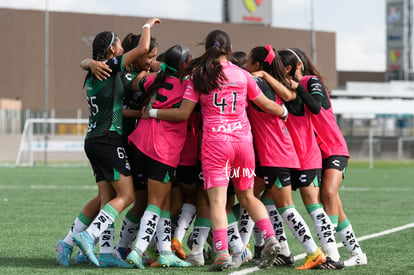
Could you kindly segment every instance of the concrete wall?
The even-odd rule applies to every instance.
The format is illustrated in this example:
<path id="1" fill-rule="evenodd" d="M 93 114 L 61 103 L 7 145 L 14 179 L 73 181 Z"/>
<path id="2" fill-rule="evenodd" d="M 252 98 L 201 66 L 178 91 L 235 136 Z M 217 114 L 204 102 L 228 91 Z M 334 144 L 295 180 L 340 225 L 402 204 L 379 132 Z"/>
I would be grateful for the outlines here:
<path id="1" fill-rule="evenodd" d="M 78 109 L 82 109 L 82 118 L 87 118 L 87 106 L 84 91 L 82 87 L 85 74 L 79 67 L 79 63 L 83 59 L 91 56 L 91 43 L 94 37 L 98 32 L 106 30 L 114 31 L 122 40 L 125 35 L 130 32 L 140 33 L 142 25 L 146 22 L 147 18 L 119 16 L 49 12 L 50 27 L 49 36 L 49 109 L 56 109 L 56 118 L 76 118 Z M 43 111 L 45 107 L 45 46 L 45 15 L 43 11 L 0 9 L 2 32 L 2 41 L 0 49 L 3 54 L 0 76 L 1 89 L 0 98 L 20 98 L 23 104 L 22 108 Z M 301 48 L 311 57 L 311 32 L 307 30 L 298 30 L 275 28 L 254 25 L 222 23 L 224 24 L 173 20 L 164 20 L 162 24 L 152 29 L 152 34 L 158 41 L 159 47 L 157 51 L 161 52 L 175 44 L 183 44 L 189 47 L 196 57 L 203 52 L 203 47 L 198 44 L 203 40 L 208 32 L 215 29 L 222 29 L 230 35 L 234 51 L 247 51 L 256 46 L 263 46 L 269 43 L 276 49 L 283 49 L 289 47 Z M 329 32 L 316 32 L 317 46 L 317 65 L 319 70 L 328 80 L 327 84 L 330 89 L 336 89 L 338 80 L 336 69 L 335 33 Z"/>

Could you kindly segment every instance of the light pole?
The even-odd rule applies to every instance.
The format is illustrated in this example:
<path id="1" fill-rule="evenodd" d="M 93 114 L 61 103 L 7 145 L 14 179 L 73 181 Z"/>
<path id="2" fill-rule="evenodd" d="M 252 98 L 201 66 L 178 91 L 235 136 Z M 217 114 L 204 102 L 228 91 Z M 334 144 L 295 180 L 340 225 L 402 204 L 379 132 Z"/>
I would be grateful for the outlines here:
<path id="1" fill-rule="evenodd" d="M 47 164 L 47 157 L 48 135 L 48 122 L 47 124 L 48 117 L 48 113 L 49 105 L 48 107 L 49 95 L 49 17 L 48 4 L 48 0 L 45 0 L 45 77 L 44 81 L 45 81 L 44 87 L 45 89 L 44 93 L 45 98 L 44 121 L 43 129 L 44 139 L 44 163 Z"/>
<path id="2" fill-rule="evenodd" d="M 316 35 L 314 27 L 314 9 L 313 0 L 311 0 L 310 3 L 311 7 L 310 8 L 310 15 L 311 19 L 310 23 L 311 27 L 311 40 L 312 56 L 312 60 L 315 65 L 317 64 L 316 43 Z"/>

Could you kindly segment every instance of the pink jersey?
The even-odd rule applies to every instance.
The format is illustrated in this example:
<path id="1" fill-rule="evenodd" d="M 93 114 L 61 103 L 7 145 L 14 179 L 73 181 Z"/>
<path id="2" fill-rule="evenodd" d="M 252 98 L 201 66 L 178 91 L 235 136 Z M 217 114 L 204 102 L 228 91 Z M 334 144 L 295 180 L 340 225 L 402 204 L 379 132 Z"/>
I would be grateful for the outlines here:
<path id="1" fill-rule="evenodd" d="M 331 103 L 329 95 L 326 88 L 325 89 L 326 93 L 323 93 L 324 98 L 320 113 L 316 115 L 310 112 L 313 125 L 317 134 L 317 139 L 324 158 L 334 155 L 338 155 L 345 156 L 349 157 L 349 153 L 346 142 L 336 122 Z M 316 78 L 316 76 L 304 76 L 300 81 L 301 85 L 309 92 L 308 83 L 312 77 Z M 322 81 L 320 85 L 323 85 Z"/>
<path id="2" fill-rule="evenodd" d="M 248 142 L 252 141 L 251 127 L 246 113 L 247 99 L 253 100 L 257 98 L 261 92 L 254 79 L 249 73 L 228 61 L 221 63 L 225 75 L 229 81 L 221 85 L 220 89 L 213 90 L 206 94 L 194 90 L 191 81 L 183 97 L 196 103 L 200 100 L 203 124 L 203 141 L 223 141 Z"/>
<path id="3" fill-rule="evenodd" d="M 129 139 L 138 149 L 151 158 L 165 164 L 176 168 L 178 165 L 187 134 L 187 120 L 182 122 L 173 122 L 154 119 L 140 119 L 136 129 L 130 134 Z M 158 109 L 164 109 L 173 107 L 178 105 L 181 101 L 187 85 L 189 81 L 183 81 L 177 78 L 168 76 L 164 82 L 172 85 L 164 85 L 159 89 L 155 100 L 151 107 Z M 155 74 L 146 78 L 144 85 L 145 90 L 154 82 Z"/>
<path id="4" fill-rule="evenodd" d="M 199 138 L 201 127 L 201 113 L 194 111 L 188 120 L 187 135 L 183 150 L 182 149 L 179 165 L 188 166 L 194 166 L 198 164 L 200 158 L 199 153 L 200 152 L 199 147 Z"/>
<path id="5" fill-rule="evenodd" d="M 254 143 L 256 154 L 258 158 L 260 166 L 292 168 L 299 168 L 299 161 L 294 147 L 293 142 L 286 125 L 284 121 L 277 116 L 263 112 L 259 107 L 251 103 L 247 109 L 248 114 L 252 129 Z M 270 87 L 266 82 L 261 79 L 257 79 L 260 88 L 261 88 L 265 95 L 274 100 L 279 104 L 283 104 L 281 100 Z"/>
<path id="6" fill-rule="evenodd" d="M 289 111 L 289 115 L 286 124 L 289 130 L 299 160 L 300 166 L 299 170 L 322 169 L 322 156 L 315 136 L 314 129 L 311 121 L 310 112 L 303 103 L 300 97 L 298 97 L 294 100 L 286 103 Z"/>

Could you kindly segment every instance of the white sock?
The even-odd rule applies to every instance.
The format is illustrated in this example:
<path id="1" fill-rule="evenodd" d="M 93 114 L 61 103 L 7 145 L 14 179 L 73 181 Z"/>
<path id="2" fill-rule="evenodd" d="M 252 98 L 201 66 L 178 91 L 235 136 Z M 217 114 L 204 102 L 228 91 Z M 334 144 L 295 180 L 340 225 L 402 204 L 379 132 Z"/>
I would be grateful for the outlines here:
<path id="1" fill-rule="evenodd" d="M 99 237 L 99 241 L 100 253 L 103 254 L 114 254 L 115 252 L 114 247 L 114 243 L 115 231 L 114 224 L 113 224 L 105 230 Z"/>
<path id="2" fill-rule="evenodd" d="M 140 227 L 137 239 L 135 244 L 135 248 L 138 249 L 138 253 L 144 253 L 155 234 L 158 222 L 160 218 L 161 211 L 159 207 L 152 205 L 148 205 L 141 219 Z"/>
<path id="3" fill-rule="evenodd" d="M 198 254 L 203 252 L 204 245 L 206 244 L 209 233 L 211 229 L 211 223 L 209 219 L 203 218 L 196 218 L 193 231 L 192 234 L 193 242 L 191 254 Z"/>
<path id="4" fill-rule="evenodd" d="M 269 217 L 274 229 L 275 235 L 280 244 L 281 248 L 280 250 L 280 254 L 287 256 L 291 254 L 283 226 L 282 218 L 279 214 L 275 205 L 272 200 L 272 204 L 266 204 L 265 206 L 269 215 Z"/>
<path id="5" fill-rule="evenodd" d="M 340 257 L 336 244 L 334 228 L 331 221 L 329 217 L 326 213 L 321 204 L 314 204 L 306 206 L 306 207 L 314 223 L 315 228 L 318 237 L 321 243 L 323 251 L 325 252 L 326 256 L 328 256 L 334 261 L 338 261 Z"/>
<path id="6" fill-rule="evenodd" d="M 86 231 L 94 240 L 98 239 L 101 234 L 112 224 L 113 224 L 116 218 L 119 214 L 115 208 L 108 203 L 101 210 L 86 230 Z"/>
<path id="7" fill-rule="evenodd" d="M 181 243 L 184 236 L 190 226 L 196 212 L 196 209 L 194 205 L 186 203 L 184 203 L 181 209 L 181 210 L 177 223 L 174 233 L 174 238 L 177 238 Z"/>
<path id="8" fill-rule="evenodd" d="M 71 246 L 75 245 L 74 244 L 73 239 L 74 235 L 75 235 L 85 230 L 90 224 L 92 220 L 87 218 L 86 218 L 81 212 L 77 218 L 75 218 L 75 219 L 72 226 L 70 230 L 66 236 L 63 240 L 65 243 Z M 81 217 L 82 215 L 83 217 L 83 218 Z"/>
<path id="9" fill-rule="evenodd" d="M 251 218 L 246 209 L 245 209 L 241 206 L 240 205 L 240 209 L 239 226 L 238 224 L 240 236 L 245 247 L 249 242 L 253 231 L 254 224 L 254 222 Z"/>
<path id="10" fill-rule="evenodd" d="M 233 222 L 228 224 L 228 232 L 227 230 L 228 238 L 228 242 L 233 251 L 233 253 L 238 253 L 242 252 L 245 246 L 244 245 L 241 239 L 238 228 L 237 224 L 237 220 Z"/>
<path id="11" fill-rule="evenodd" d="M 132 247 L 132 242 L 136 239 L 137 233 L 139 226 L 140 219 L 137 218 L 131 215 L 129 211 L 128 211 L 123 220 L 122 228 L 121 228 L 119 240 L 117 246 L 126 248 L 127 247 Z"/>
<path id="12" fill-rule="evenodd" d="M 356 238 L 351 224 L 350 224 L 348 219 L 346 218 L 345 220 L 338 224 L 338 229 L 337 233 L 348 252 L 352 254 L 356 254 L 360 255 L 364 254 Z"/>
<path id="13" fill-rule="evenodd" d="M 303 218 L 296 209 L 293 205 L 280 209 L 280 211 L 284 220 L 287 224 L 290 230 L 298 241 L 302 244 L 307 254 L 315 252 L 318 248 L 312 236 L 309 228 Z"/>
<path id="14" fill-rule="evenodd" d="M 171 252 L 171 225 L 170 212 L 168 211 L 161 211 L 161 216 L 157 225 L 156 232 L 156 239 L 157 247 L 159 252 Z"/>

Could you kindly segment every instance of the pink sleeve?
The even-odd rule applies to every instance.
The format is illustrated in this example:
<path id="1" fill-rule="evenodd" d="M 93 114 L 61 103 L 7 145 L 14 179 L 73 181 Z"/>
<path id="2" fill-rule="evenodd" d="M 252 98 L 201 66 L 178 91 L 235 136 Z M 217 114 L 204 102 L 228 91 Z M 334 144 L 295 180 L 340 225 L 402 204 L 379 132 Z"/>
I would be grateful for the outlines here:
<path id="1" fill-rule="evenodd" d="M 193 82 L 191 81 L 189 81 L 185 91 L 184 94 L 183 98 L 197 103 L 199 99 L 200 95 L 200 93 L 194 90 Z"/>
<path id="2" fill-rule="evenodd" d="M 253 100 L 254 100 L 259 97 L 262 92 L 258 86 L 253 76 L 249 75 L 251 74 L 246 74 L 247 84 L 247 95 L 248 99 Z"/>

